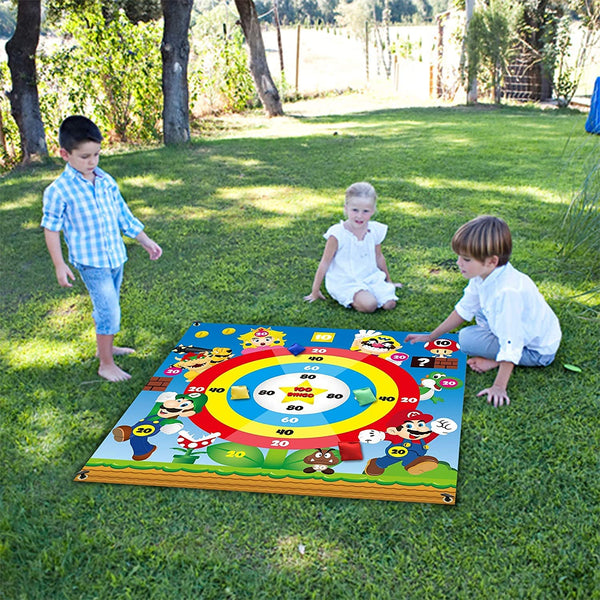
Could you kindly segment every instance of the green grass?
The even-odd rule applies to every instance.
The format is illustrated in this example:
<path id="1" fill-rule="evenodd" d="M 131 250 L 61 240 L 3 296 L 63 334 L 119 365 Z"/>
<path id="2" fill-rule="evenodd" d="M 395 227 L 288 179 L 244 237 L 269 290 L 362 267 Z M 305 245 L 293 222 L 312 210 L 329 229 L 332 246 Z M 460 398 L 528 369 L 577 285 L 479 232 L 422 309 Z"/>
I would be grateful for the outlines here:
<path id="1" fill-rule="evenodd" d="M 155 264 L 137 244 L 130 244 L 122 296 L 123 328 L 117 341 L 137 347 L 137 353 L 118 361 L 133 377 L 121 385 L 102 382 L 97 375 L 89 300 L 79 279 L 71 291 L 58 288 L 39 226 L 42 190 L 61 172 L 59 162 L 14 173 L 1 181 L 0 405 L 1 421 L 0 597 L 9 600 L 123 598 L 275 599 L 426 598 L 600 598 L 598 447 L 599 378 L 597 297 L 580 294 L 598 285 L 598 257 L 557 258 L 563 215 L 585 174 L 583 155 L 595 151 L 596 140 L 584 133 L 584 114 L 518 108 L 491 110 L 451 108 L 390 110 L 341 116 L 267 120 L 254 115 L 225 122 L 219 133 L 180 149 L 148 149 L 103 156 L 101 165 L 118 179 L 127 200 L 165 252 Z M 511 407 L 494 410 L 475 395 L 494 380 L 492 374 L 467 375 L 456 506 L 97 484 L 76 484 L 73 479 L 192 321 L 429 331 L 452 309 L 466 283 L 451 265 L 450 236 L 461 223 L 483 212 L 505 217 L 514 235 L 513 264 L 534 279 L 562 321 L 564 339 L 555 363 L 546 369 L 516 369 L 510 383 Z M 304 304 L 323 246 L 322 232 L 342 217 L 343 190 L 353 181 L 371 180 L 380 195 L 378 219 L 390 226 L 384 249 L 393 278 L 406 283 L 395 311 L 361 316 L 330 301 Z M 582 374 L 564 370 L 563 363 L 580 365 Z"/>

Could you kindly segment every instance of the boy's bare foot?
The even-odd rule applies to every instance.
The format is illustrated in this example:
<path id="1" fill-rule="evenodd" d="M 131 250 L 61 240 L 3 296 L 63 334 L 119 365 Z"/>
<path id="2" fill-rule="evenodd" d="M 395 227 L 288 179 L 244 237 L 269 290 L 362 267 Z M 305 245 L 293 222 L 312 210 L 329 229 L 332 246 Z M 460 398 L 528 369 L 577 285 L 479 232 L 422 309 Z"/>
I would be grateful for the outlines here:
<path id="1" fill-rule="evenodd" d="M 499 362 L 495 360 L 482 357 L 473 357 L 469 359 L 468 358 L 467 363 L 472 370 L 479 373 L 483 373 L 498 367 L 499 366 Z"/>
<path id="2" fill-rule="evenodd" d="M 130 379 L 131 375 L 121 369 L 115 364 L 109 365 L 101 366 L 98 370 L 98 374 L 102 377 L 106 379 L 111 382 L 115 382 L 124 381 Z"/>
<path id="3" fill-rule="evenodd" d="M 112 349 L 112 354 L 115 356 L 119 356 L 131 354 L 135 352 L 135 349 L 127 347 L 123 347 L 113 346 Z M 99 357 L 99 353 L 97 351 L 95 357 L 97 358 Z"/>

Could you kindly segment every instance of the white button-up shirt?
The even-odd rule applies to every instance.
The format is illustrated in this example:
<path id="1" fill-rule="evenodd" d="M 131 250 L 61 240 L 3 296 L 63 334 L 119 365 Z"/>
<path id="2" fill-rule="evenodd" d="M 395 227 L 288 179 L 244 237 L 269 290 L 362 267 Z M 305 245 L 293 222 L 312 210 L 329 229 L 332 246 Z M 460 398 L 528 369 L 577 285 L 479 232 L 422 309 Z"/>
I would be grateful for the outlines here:
<path id="1" fill-rule="evenodd" d="M 524 347 L 544 355 L 553 354 L 557 351 L 561 337 L 559 321 L 531 279 L 508 263 L 495 269 L 487 278 L 476 277 L 470 280 L 461 299 L 455 306 L 455 310 L 466 322 L 475 318 L 478 325 L 489 328 L 499 341 L 500 348 L 496 360 L 518 364 Z"/>

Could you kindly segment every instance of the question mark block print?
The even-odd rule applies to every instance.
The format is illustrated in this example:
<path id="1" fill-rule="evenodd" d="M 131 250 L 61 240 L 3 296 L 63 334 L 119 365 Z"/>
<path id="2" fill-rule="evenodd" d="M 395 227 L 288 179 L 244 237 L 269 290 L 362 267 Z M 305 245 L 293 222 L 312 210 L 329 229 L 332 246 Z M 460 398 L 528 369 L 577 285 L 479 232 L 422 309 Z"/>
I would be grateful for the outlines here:
<path id="1" fill-rule="evenodd" d="M 420 357 L 416 356 L 412 358 L 411 363 L 411 367 L 428 368 L 435 368 L 435 364 L 436 358 L 432 356 L 430 357 Z"/>

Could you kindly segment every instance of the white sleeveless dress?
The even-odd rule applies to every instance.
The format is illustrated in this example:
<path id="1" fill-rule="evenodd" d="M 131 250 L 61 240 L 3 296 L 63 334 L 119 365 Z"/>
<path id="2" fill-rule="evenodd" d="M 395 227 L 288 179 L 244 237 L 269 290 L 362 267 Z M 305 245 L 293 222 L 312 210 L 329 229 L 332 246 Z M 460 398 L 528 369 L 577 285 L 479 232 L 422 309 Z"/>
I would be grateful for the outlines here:
<path id="1" fill-rule="evenodd" d="M 325 286 L 331 297 L 346 307 L 350 307 L 357 292 L 363 290 L 369 291 L 377 300 L 378 308 L 390 300 L 397 300 L 394 284 L 385 281 L 386 274 L 378 268 L 376 262 L 376 246 L 382 243 L 387 233 L 387 225 L 374 221 L 370 221 L 368 230 L 363 240 L 359 240 L 353 233 L 346 229 L 342 221 L 330 227 L 324 235 L 326 239 L 334 235 L 338 242 L 338 249 L 325 277 Z"/>

